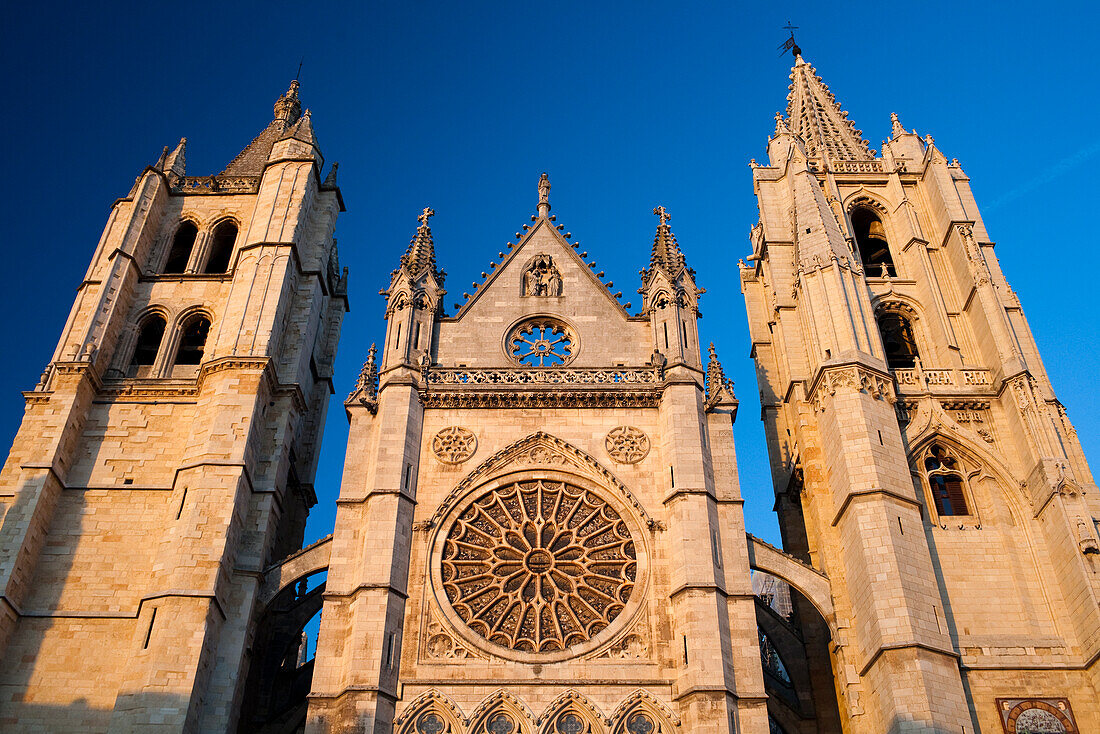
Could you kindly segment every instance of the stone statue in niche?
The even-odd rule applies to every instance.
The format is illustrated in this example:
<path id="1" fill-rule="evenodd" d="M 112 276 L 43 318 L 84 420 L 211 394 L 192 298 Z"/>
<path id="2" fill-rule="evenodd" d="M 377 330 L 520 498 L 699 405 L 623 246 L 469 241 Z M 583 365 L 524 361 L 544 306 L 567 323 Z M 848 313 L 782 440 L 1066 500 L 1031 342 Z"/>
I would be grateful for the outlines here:
<path id="1" fill-rule="evenodd" d="M 560 272 L 556 267 L 551 256 L 540 254 L 535 257 L 523 275 L 522 285 L 524 296 L 561 296 L 563 282 Z"/>

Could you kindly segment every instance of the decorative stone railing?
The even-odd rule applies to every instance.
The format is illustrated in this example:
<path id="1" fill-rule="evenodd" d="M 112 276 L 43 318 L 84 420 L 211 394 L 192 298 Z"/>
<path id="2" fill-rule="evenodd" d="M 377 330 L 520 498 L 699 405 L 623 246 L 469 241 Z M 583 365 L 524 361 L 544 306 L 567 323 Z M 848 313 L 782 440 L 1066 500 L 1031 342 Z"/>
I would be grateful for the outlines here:
<path id="1" fill-rule="evenodd" d="M 497 385 L 501 386 L 542 385 L 551 386 L 574 385 L 580 386 L 657 385 L 661 380 L 658 370 L 652 367 L 599 369 L 579 368 L 483 369 L 461 368 L 433 368 L 428 371 L 427 381 L 429 386 L 479 386 Z"/>
<path id="2" fill-rule="evenodd" d="M 830 166 L 833 171 L 837 173 L 881 173 L 886 171 L 882 160 L 871 160 L 834 160 L 830 162 Z"/>
<path id="3" fill-rule="evenodd" d="M 943 387 L 980 387 L 992 385 L 992 376 L 989 370 L 979 369 L 932 369 L 903 368 L 891 370 L 900 389 L 904 390 L 908 385 L 918 389 L 926 385 L 930 388 Z"/>
<path id="4" fill-rule="evenodd" d="M 207 176 L 200 177 L 178 177 L 172 180 L 172 192 L 179 194 L 220 194 L 257 193 L 261 177 L 249 176 L 233 176 L 229 177 Z"/>

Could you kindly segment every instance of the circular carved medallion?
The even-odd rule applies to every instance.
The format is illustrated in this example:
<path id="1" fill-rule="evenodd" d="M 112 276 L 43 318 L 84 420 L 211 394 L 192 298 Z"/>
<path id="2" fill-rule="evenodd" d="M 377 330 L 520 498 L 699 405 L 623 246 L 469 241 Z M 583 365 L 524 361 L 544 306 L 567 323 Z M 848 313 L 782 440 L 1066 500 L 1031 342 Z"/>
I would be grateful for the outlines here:
<path id="1" fill-rule="evenodd" d="M 592 639 L 614 621 L 624 610 L 637 581 L 638 565 L 635 545 L 631 532 L 616 510 L 594 492 L 561 481 L 533 480 L 511 483 L 482 494 L 459 513 L 446 535 L 441 558 L 441 585 L 454 612 L 477 636 L 508 649 L 529 653 L 559 652 Z"/>
<path id="2" fill-rule="evenodd" d="M 605 440 L 605 444 L 608 455 L 617 462 L 631 464 L 639 462 L 650 452 L 650 441 L 647 435 L 639 429 L 632 426 L 619 426 L 609 431 Z"/>
<path id="3" fill-rule="evenodd" d="M 457 464 L 465 462 L 475 453 L 477 444 L 476 436 L 468 429 L 458 426 L 450 426 L 439 431 L 432 440 L 432 450 L 441 462 L 449 464 Z"/>

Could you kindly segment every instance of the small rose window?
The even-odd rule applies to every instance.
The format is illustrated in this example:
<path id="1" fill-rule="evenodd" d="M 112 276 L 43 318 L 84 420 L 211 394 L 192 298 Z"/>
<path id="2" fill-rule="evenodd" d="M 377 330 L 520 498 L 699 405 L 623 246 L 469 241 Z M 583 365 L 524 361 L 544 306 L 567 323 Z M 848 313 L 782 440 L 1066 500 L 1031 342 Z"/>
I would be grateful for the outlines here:
<path id="1" fill-rule="evenodd" d="M 539 318 L 526 321 L 513 328 L 506 340 L 506 350 L 510 358 L 522 366 L 544 367 L 564 365 L 570 362 L 576 351 L 577 343 L 572 331 L 563 323 L 555 319 Z"/>

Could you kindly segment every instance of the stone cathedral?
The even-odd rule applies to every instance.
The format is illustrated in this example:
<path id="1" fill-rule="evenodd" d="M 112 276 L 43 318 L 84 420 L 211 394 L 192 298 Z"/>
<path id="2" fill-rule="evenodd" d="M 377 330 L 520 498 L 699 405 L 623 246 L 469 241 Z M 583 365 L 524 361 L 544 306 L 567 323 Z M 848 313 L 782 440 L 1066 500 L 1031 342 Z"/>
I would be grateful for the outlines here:
<path id="1" fill-rule="evenodd" d="M 350 430 L 333 534 L 302 548 L 341 325 L 348 308 L 348 272 L 339 265 L 334 230 L 344 200 L 294 83 L 276 102 L 272 120 L 219 175 L 187 175 L 184 142 L 163 154 L 113 207 L 54 353 L 26 400 L 26 412 L 0 478 L 0 730 L 16 732 L 230 732 L 242 734 L 767 734 L 1079 734 L 1100 731 L 1100 499 L 1078 438 L 1046 375 L 1019 301 L 1003 276 L 961 165 L 893 117 L 890 138 L 873 151 L 797 48 L 785 114 L 777 115 L 764 164 L 751 163 L 759 216 L 740 268 L 784 550 L 746 535 L 732 428 L 739 406 L 713 347 L 699 343 L 700 302 L 709 273 L 692 271 L 661 206 L 635 310 L 552 214 L 549 177 L 539 179 L 533 214 L 461 302 L 448 310 L 427 207 L 384 289 L 386 339 L 371 350 L 344 407 Z M 739 319 L 737 304 L 711 304 L 714 319 Z M 315 650 L 302 631 L 320 614 Z"/>

